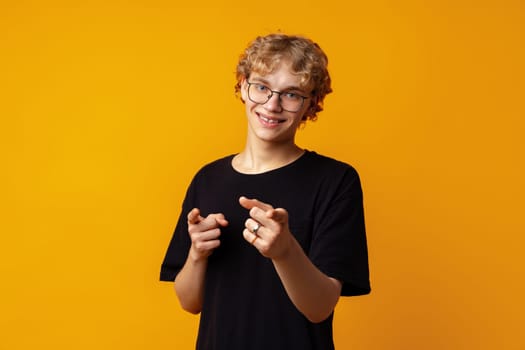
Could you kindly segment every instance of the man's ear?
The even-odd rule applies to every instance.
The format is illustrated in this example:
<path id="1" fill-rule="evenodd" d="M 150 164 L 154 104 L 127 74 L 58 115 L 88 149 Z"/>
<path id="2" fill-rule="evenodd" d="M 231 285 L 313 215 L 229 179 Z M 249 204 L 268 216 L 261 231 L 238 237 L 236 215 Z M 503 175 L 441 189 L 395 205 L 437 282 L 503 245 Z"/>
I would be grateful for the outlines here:
<path id="1" fill-rule="evenodd" d="M 246 77 L 242 77 L 240 83 L 240 96 L 243 103 L 247 100 L 247 81 Z"/>

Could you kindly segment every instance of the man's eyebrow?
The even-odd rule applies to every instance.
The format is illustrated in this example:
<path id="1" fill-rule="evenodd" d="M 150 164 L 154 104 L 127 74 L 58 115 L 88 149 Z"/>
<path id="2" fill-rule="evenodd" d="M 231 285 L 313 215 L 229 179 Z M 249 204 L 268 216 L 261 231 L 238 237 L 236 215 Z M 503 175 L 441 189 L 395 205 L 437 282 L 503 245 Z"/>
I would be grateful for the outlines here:
<path id="1" fill-rule="evenodd" d="M 263 78 L 259 77 L 254 77 L 249 80 L 254 81 L 256 81 L 263 84 L 269 85 L 269 82 Z"/>
<path id="2" fill-rule="evenodd" d="M 289 86 L 284 88 L 279 91 L 291 91 L 291 90 L 300 92 L 306 94 L 306 91 L 300 87 L 292 85 Z M 253 77 L 253 80 L 251 78 L 250 80 L 258 82 L 266 85 L 270 85 L 270 83 L 265 79 L 261 77 Z"/>

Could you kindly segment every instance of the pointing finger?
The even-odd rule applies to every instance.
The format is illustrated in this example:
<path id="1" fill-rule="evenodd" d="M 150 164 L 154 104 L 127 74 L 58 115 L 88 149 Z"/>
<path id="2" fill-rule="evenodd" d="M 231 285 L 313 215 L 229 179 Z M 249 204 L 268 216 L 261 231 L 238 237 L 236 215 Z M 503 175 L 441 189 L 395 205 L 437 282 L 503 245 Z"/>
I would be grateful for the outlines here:
<path id="1" fill-rule="evenodd" d="M 274 207 L 269 204 L 263 202 L 256 199 L 249 199 L 244 196 L 239 197 L 239 202 L 244 208 L 249 210 L 255 207 L 259 208 L 265 211 L 267 211 L 273 209 L 273 208 Z"/>
<path id="2" fill-rule="evenodd" d="M 218 213 L 220 214 L 210 214 L 210 217 L 214 218 L 216 222 L 219 226 L 223 226 L 223 227 L 228 225 L 228 221 L 227 221 L 222 213 Z"/>

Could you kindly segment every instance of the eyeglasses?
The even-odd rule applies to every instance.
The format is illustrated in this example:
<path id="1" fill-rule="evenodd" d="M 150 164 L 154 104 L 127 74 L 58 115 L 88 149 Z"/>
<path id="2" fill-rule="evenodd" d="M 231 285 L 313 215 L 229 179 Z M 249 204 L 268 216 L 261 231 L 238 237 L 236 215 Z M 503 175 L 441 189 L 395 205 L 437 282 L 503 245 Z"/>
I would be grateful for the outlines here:
<path id="1" fill-rule="evenodd" d="M 277 94 L 279 96 L 279 100 L 281 108 L 285 111 L 292 112 L 298 112 L 302 108 L 305 99 L 310 97 L 302 96 L 293 92 L 287 92 L 289 91 L 281 92 L 272 90 L 268 87 L 263 84 L 259 83 L 255 83 L 247 82 L 248 86 L 248 98 L 253 102 L 259 104 L 265 104 L 272 98 L 273 94 Z"/>

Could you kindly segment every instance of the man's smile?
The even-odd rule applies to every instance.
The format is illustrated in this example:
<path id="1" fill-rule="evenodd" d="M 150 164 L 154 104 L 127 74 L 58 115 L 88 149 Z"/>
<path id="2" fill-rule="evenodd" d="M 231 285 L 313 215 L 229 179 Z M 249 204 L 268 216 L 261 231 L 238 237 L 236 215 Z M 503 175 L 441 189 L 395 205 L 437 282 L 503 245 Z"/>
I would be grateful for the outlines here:
<path id="1" fill-rule="evenodd" d="M 286 121 L 286 119 L 272 117 L 266 116 L 256 112 L 257 117 L 258 115 L 259 120 L 263 122 L 263 124 L 272 125 L 277 125 Z"/>

